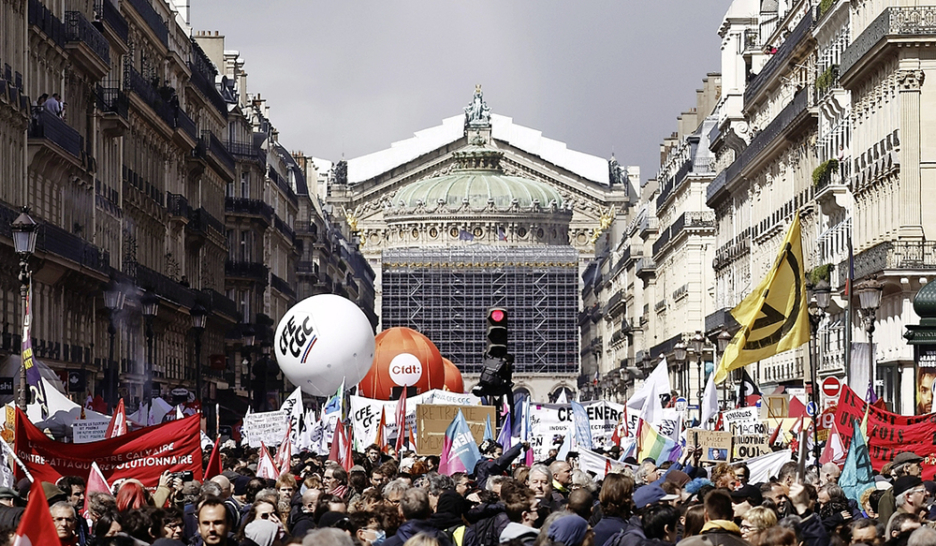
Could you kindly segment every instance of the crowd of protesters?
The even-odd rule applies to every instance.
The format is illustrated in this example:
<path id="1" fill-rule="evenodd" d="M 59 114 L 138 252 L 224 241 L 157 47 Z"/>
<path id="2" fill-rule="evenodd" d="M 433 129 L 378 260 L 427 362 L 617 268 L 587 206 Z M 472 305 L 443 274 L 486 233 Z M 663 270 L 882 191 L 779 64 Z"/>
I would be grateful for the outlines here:
<path id="1" fill-rule="evenodd" d="M 305 453 L 292 456 L 290 469 L 275 480 L 256 478 L 258 450 L 230 445 L 221 450 L 223 473 L 201 484 L 184 475 L 163 474 L 154 493 L 132 478 L 114 485 L 113 494 L 93 492 L 85 503 L 85 481 L 72 475 L 42 486 L 62 546 L 275 546 L 291 544 L 310 546 L 517 546 L 705 546 L 837 546 L 841 545 L 936 546 L 935 482 L 921 480 L 923 458 L 902 452 L 876 476 L 876 485 L 863 493 L 858 503 L 849 499 L 837 482 L 840 472 L 834 463 L 804 472 L 795 462 L 787 463 L 765 483 L 752 483 L 746 465 L 700 463 L 702 449 L 689 449 L 680 463 L 627 460 L 601 479 L 579 468 L 575 452 L 558 461 L 555 453 L 529 467 L 517 463 L 528 444 L 516 445 L 506 451 L 494 441 L 485 441 L 480 447 L 483 456 L 471 473 L 438 474 L 439 458 L 369 446 L 362 455 L 356 452 L 350 472 L 326 457 Z M 0 546 L 11 545 L 31 484 L 23 479 L 18 490 L 0 487 Z M 608 454 L 619 457 L 618 447 Z"/>

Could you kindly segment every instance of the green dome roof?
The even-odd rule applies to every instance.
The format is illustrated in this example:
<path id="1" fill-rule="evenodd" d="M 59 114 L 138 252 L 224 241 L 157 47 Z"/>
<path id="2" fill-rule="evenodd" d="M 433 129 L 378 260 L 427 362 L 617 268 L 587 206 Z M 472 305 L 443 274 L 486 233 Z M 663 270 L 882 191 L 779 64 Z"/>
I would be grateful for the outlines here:
<path id="1" fill-rule="evenodd" d="M 520 209 L 528 209 L 536 202 L 546 210 L 553 201 L 559 209 L 564 204 L 561 195 L 550 185 L 531 179 L 505 175 L 499 167 L 501 153 L 490 150 L 477 149 L 455 154 L 459 166 L 450 174 L 417 181 L 402 188 L 394 198 L 394 205 L 412 208 L 422 205 L 434 210 L 443 200 L 448 207 L 457 208 L 467 200 L 469 208 L 480 209 L 488 205 L 491 200 L 497 209 L 506 209 L 512 206 L 515 199 Z"/>

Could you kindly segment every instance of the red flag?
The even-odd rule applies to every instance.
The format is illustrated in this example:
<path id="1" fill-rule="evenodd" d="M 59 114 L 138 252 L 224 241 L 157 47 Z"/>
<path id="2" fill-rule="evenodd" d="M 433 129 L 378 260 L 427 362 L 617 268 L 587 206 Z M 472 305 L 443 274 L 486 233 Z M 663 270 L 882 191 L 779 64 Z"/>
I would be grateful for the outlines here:
<path id="1" fill-rule="evenodd" d="M 833 419 L 832 427 L 825 445 L 818 461 L 822 464 L 833 462 L 841 468 L 844 464 L 847 455 L 847 451 L 844 447 L 835 422 Z"/>
<path id="2" fill-rule="evenodd" d="M 87 519 L 89 516 L 89 500 L 92 493 L 97 492 L 111 494 L 110 488 L 99 468 L 96 462 L 92 462 L 91 468 L 87 482 L 85 494 L 85 500 L 81 515 Z"/>
<path id="3" fill-rule="evenodd" d="M 291 434 L 291 422 L 288 422 L 284 440 L 279 446 L 275 460 L 277 467 L 283 472 L 288 472 L 290 468 L 291 452 L 290 436 Z"/>
<path id="4" fill-rule="evenodd" d="M 352 440 L 353 428 L 349 428 L 344 440 L 344 444 L 343 455 L 341 459 L 341 466 L 345 471 L 350 472 L 352 467 L 354 466 L 353 455 L 353 442 Z"/>
<path id="5" fill-rule="evenodd" d="M 403 449 L 406 436 L 406 394 L 407 388 L 403 386 L 401 396 L 398 403 L 396 411 L 396 421 L 398 428 L 398 433 L 395 446 L 395 449 L 398 454 Z"/>
<path id="6" fill-rule="evenodd" d="M 277 469 L 268 449 L 261 440 L 261 445 L 260 458 L 257 464 L 256 477 L 263 479 L 275 479 L 279 477 L 280 473 L 278 469 Z"/>
<path id="7" fill-rule="evenodd" d="M 222 467 L 219 448 L 220 446 L 220 441 L 216 439 L 206 468 L 204 474 L 204 481 L 208 481 L 215 476 L 222 474 Z"/>
<path id="8" fill-rule="evenodd" d="M 386 420 L 385 415 L 385 407 L 381 407 L 381 411 L 375 443 L 383 453 L 387 453 L 389 449 L 389 444 L 386 440 L 385 435 Z"/>
<path id="9" fill-rule="evenodd" d="M 611 460 L 606 458 L 605 461 L 605 474 L 606 476 L 612 472 L 612 469 Z"/>
<path id="10" fill-rule="evenodd" d="M 624 437 L 630 436 L 629 431 L 629 420 L 627 410 L 627 401 L 625 400 L 623 407 L 624 407 L 623 411 L 623 415 L 622 419 L 624 428 Z"/>
<path id="11" fill-rule="evenodd" d="M 777 426 L 773 431 L 768 441 L 768 446 L 773 446 L 777 441 L 779 436 L 782 431 L 782 421 L 780 421 Z"/>
<path id="12" fill-rule="evenodd" d="M 343 463 L 342 459 L 346 454 L 350 443 L 348 440 L 347 434 L 342 421 L 338 420 L 336 426 L 329 454 L 329 460 L 341 463 Z"/>
<path id="13" fill-rule="evenodd" d="M 55 525 L 51 516 L 47 500 L 43 490 L 41 480 L 36 479 L 32 484 L 28 497 L 28 502 L 17 529 L 14 541 L 14 546 L 49 545 L 56 545 L 60 543 Z"/>
<path id="14" fill-rule="evenodd" d="M 414 435 L 412 428 L 411 429 L 410 427 L 408 436 L 409 442 L 409 448 L 413 451 L 417 451 L 416 447 L 416 443 Z"/>
<path id="15" fill-rule="evenodd" d="M 127 432 L 126 413 L 123 399 L 121 397 L 106 432 L 105 437 L 107 439 L 125 435 Z"/>

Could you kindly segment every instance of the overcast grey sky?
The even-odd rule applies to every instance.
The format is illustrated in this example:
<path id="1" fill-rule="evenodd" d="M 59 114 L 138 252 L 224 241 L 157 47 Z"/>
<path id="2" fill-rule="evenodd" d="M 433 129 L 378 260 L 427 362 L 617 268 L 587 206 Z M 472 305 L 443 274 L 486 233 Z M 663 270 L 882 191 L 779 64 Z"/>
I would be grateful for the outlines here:
<path id="1" fill-rule="evenodd" d="M 195 30 L 216 30 L 226 36 L 225 48 L 239 50 L 248 73 L 248 91 L 269 98 L 272 122 L 280 131 L 280 142 L 289 149 L 333 160 L 372 153 L 461 112 L 471 99 L 475 84 L 482 83 L 485 99 L 494 113 L 512 117 L 515 123 L 539 130 L 547 137 L 564 142 L 572 149 L 608 158 L 613 150 L 620 163 L 640 166 L 642 181 L 655 175 L 659 161 L 659 142 L 676 128 L 675 117 L 695 104 L 695 93 L 706 73 L 720 71 L 720 41 L 716 31 L 731 0 L 473 0 L 326 1 L 192 0 L 191 22 Z"/>

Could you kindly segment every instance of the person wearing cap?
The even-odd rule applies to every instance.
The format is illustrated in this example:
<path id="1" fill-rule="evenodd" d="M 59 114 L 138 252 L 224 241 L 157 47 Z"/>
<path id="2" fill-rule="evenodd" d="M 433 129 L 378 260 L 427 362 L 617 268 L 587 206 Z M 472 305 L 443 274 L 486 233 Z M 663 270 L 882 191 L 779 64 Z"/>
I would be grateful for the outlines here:
<path id="1" fill-rule="evenodd" d="M 736 520 L 743 518 L 747 512 L 753 507 L 758 506 L 763 502 L 763 497 L 759 488 L 752 485 L 745 485 L 737 489 L 731 491 L 730 494 L 734 511 L 734 516 Z"/>
<path id="2" fill-rule="evenodd" d="M 903 475 L 895 481 L 892 490 L 894 495 L 896 506 L 895 512 L 888 518 L 885 536 L 890 537 L 893 526 L 894 518 L 901 513 L 919 516 L 925 508 L 925 504 L 927 492 L 921 479 L 917 476 Z"/>
<path id="3" fill-rule="evenodd" d="M 16 505 L 22 500 L 17 492 L 10 488 L 6 487 L 0 487 L 0 527 L 16 529 L 18 526 L 25 508 Z"/>
<path id="4" fill-rule="evenodd" d="M 895 476 L 895 481 L 904 476 L 912 476 L 921 477 L 922 473 L 922 465 L 923 457 L 911 452 L 899 452 L 895 457 L 891 464 L 892 468 L 892 472 Z M 895 513 L 898 505 L 896 501 L 896 492 L 892 489 L 885 492 L 879 502 L 879 520 L 883 522 L 889 521 L 890 517 Z"/>
<path id="5" fill-rule="evenodd" d="M 700 534 L 686 538 L 679 542 L 679 546 L 707 546 L 713 544 L 724 546 L 748 546 L 747 542 L 742 538 L 740 528 L 733 522 L 733 512 L 731 497 L 727 491 L 717 489 L 709 492 L 705 497 L 703 502 L 705 523 Z"/>

